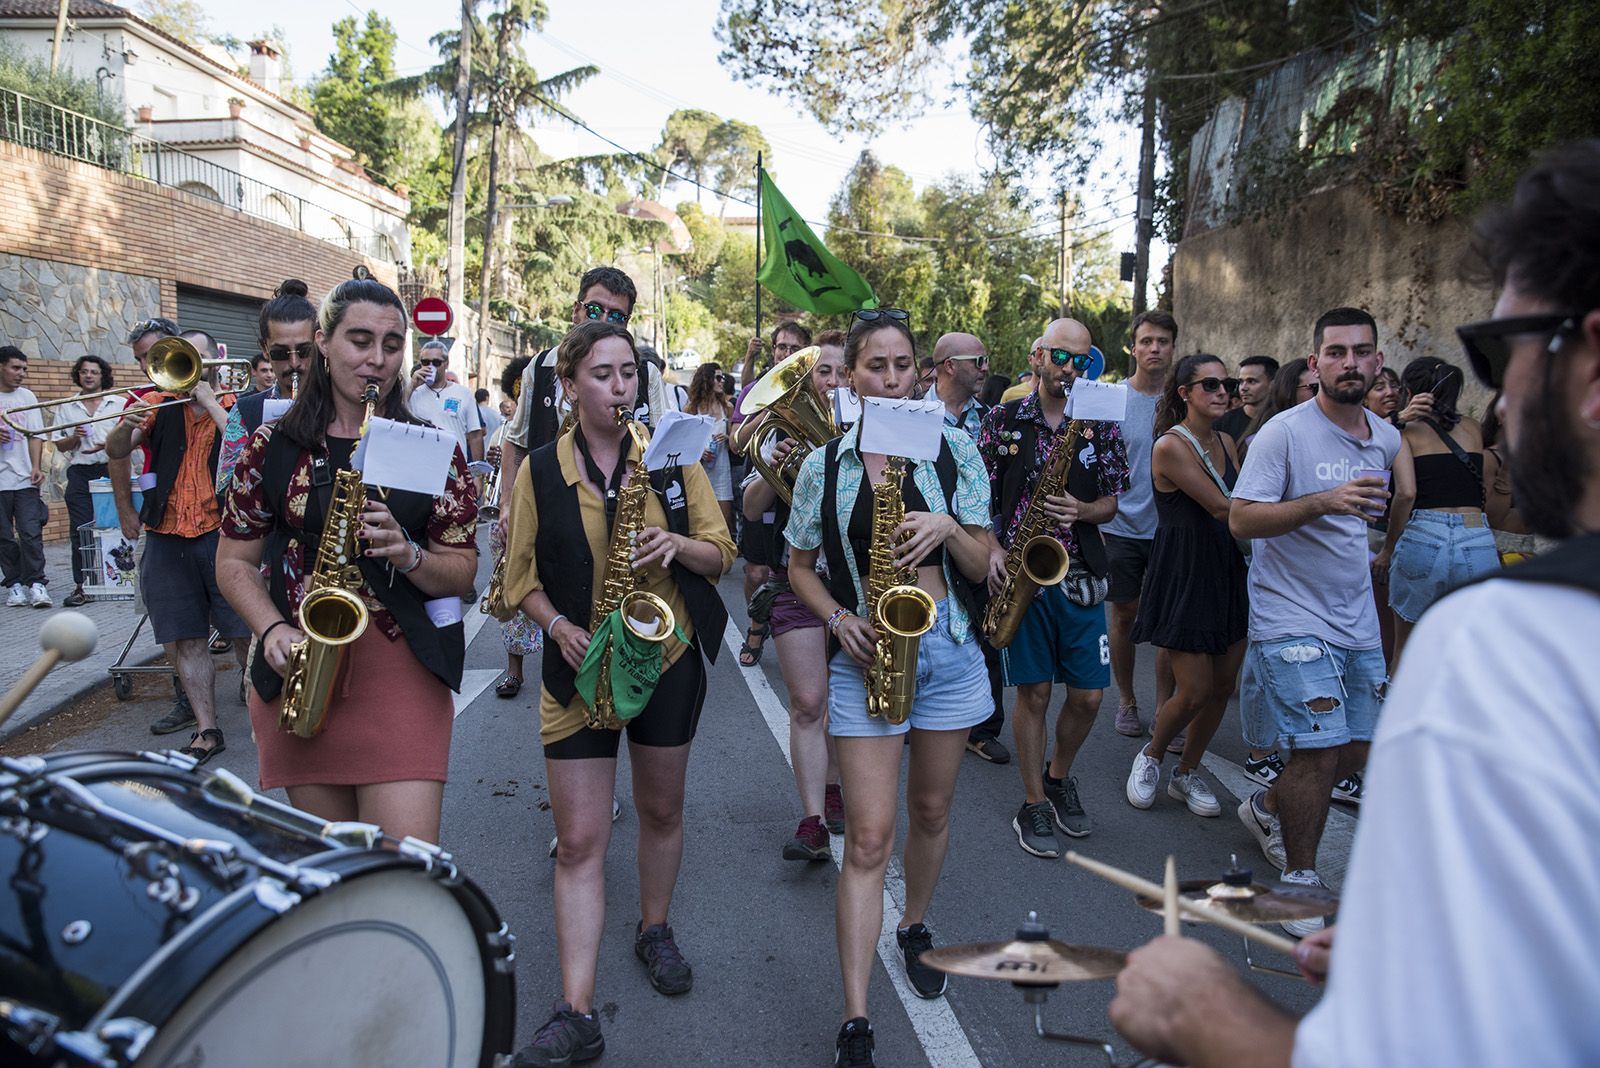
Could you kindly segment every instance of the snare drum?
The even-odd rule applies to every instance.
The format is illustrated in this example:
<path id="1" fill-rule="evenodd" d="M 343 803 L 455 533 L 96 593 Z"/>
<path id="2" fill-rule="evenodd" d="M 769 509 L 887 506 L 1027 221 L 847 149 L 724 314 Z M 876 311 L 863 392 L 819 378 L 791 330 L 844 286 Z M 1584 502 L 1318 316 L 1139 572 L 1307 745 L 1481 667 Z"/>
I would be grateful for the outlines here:
<path id="1" fill-rule="evenodd" d="M 0 760 L 0 1050 L 3 1064 L 304 1066 L 389 1064 L 446 1068 L 488 1068 L 510 1054 L 514 1028 L 513 940 L 492 905 L 437 846 L 385 837 L 369 824 L 330 824 L 259 794 L 224 770 L 200 772 L 178 755 L 79 752 Z"/>

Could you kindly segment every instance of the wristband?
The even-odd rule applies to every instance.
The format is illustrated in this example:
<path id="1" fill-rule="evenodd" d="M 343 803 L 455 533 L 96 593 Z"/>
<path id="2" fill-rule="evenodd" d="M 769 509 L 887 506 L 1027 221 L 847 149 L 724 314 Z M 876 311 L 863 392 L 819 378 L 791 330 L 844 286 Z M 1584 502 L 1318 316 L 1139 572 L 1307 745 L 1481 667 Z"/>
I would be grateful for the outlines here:
<path id="1" fill-rule="evenodd" d="M 546 634 L 553 637 L 553 629 L 556 624 L 568 618 L 565 614 L 559 614 L 554 617 L 544 629 Z"/>
<path id="2" fill-rule="evenodd" d="M 395 568 L 396 572 L 403 575 L 409 574 L 415 571 L 421 564 L 423 557 L 423 549 L 407 535 L 407 540 L 414 552 L 414 556 L 412 561 L 408 566 L 401 568 Z"/>
<path id="3" fill-rule="evenodd" d="M 285 625 L 289 625 L 290 621 L 286 619 L 280 619 L 272 624 L 262 633 L 260 641 L 263 645 L 269 636 L 276 627 Z"/>
<path id="4" fill-rule="evenodd" d="M 826 621 L 826 625 L 830 634 L 835 634 L 839 623 L 850 614 L 847 609 L 840 607 L 830 614 Z"/>

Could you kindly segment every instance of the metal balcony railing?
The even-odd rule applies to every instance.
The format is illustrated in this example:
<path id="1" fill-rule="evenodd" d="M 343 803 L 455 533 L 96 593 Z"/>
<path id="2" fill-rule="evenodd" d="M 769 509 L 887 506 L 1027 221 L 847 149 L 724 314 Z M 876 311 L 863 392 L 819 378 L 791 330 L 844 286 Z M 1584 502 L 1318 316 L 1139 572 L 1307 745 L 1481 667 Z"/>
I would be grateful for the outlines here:
<path id="1" fill-rule="evenodd" d="M 387 235 L 354 222 L 298 196 L 200 157 L 128 130 L 8 89 L 0 89 L 0 139 L 134 176 L 217 202 L 347 249 L 374 260 L 395 261 L 399 252 Z"/>

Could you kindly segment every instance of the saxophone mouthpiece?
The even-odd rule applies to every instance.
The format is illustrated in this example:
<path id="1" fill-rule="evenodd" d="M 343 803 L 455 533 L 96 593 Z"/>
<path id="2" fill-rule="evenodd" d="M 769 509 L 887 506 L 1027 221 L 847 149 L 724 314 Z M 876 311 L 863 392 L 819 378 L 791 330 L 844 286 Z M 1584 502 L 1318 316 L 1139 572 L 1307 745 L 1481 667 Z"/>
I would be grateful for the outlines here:
<path id="1" fill-rule="evenodd" d="M 375 404 L 378 399 L 380 388 L 379 380 L 374 379 L 368 379 L 363 394 L 363 403 L 370 404 Z"/>

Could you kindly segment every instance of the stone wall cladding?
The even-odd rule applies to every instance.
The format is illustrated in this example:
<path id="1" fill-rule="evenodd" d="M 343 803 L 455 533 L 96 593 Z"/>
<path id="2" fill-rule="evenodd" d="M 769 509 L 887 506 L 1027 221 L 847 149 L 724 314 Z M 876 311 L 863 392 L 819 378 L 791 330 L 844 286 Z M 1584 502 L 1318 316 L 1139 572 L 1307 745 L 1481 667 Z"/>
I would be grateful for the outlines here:
<path id="1" fill-rule="evenodd" d="M 132 325 L 161 305 L 161 280 L 103 268 L 39 259 L 0 252 L 0 335 L 36 360 L 49 357 L 70 361 L 87 354 L 109 359 L 125 346 L 124 339 Z"/>

